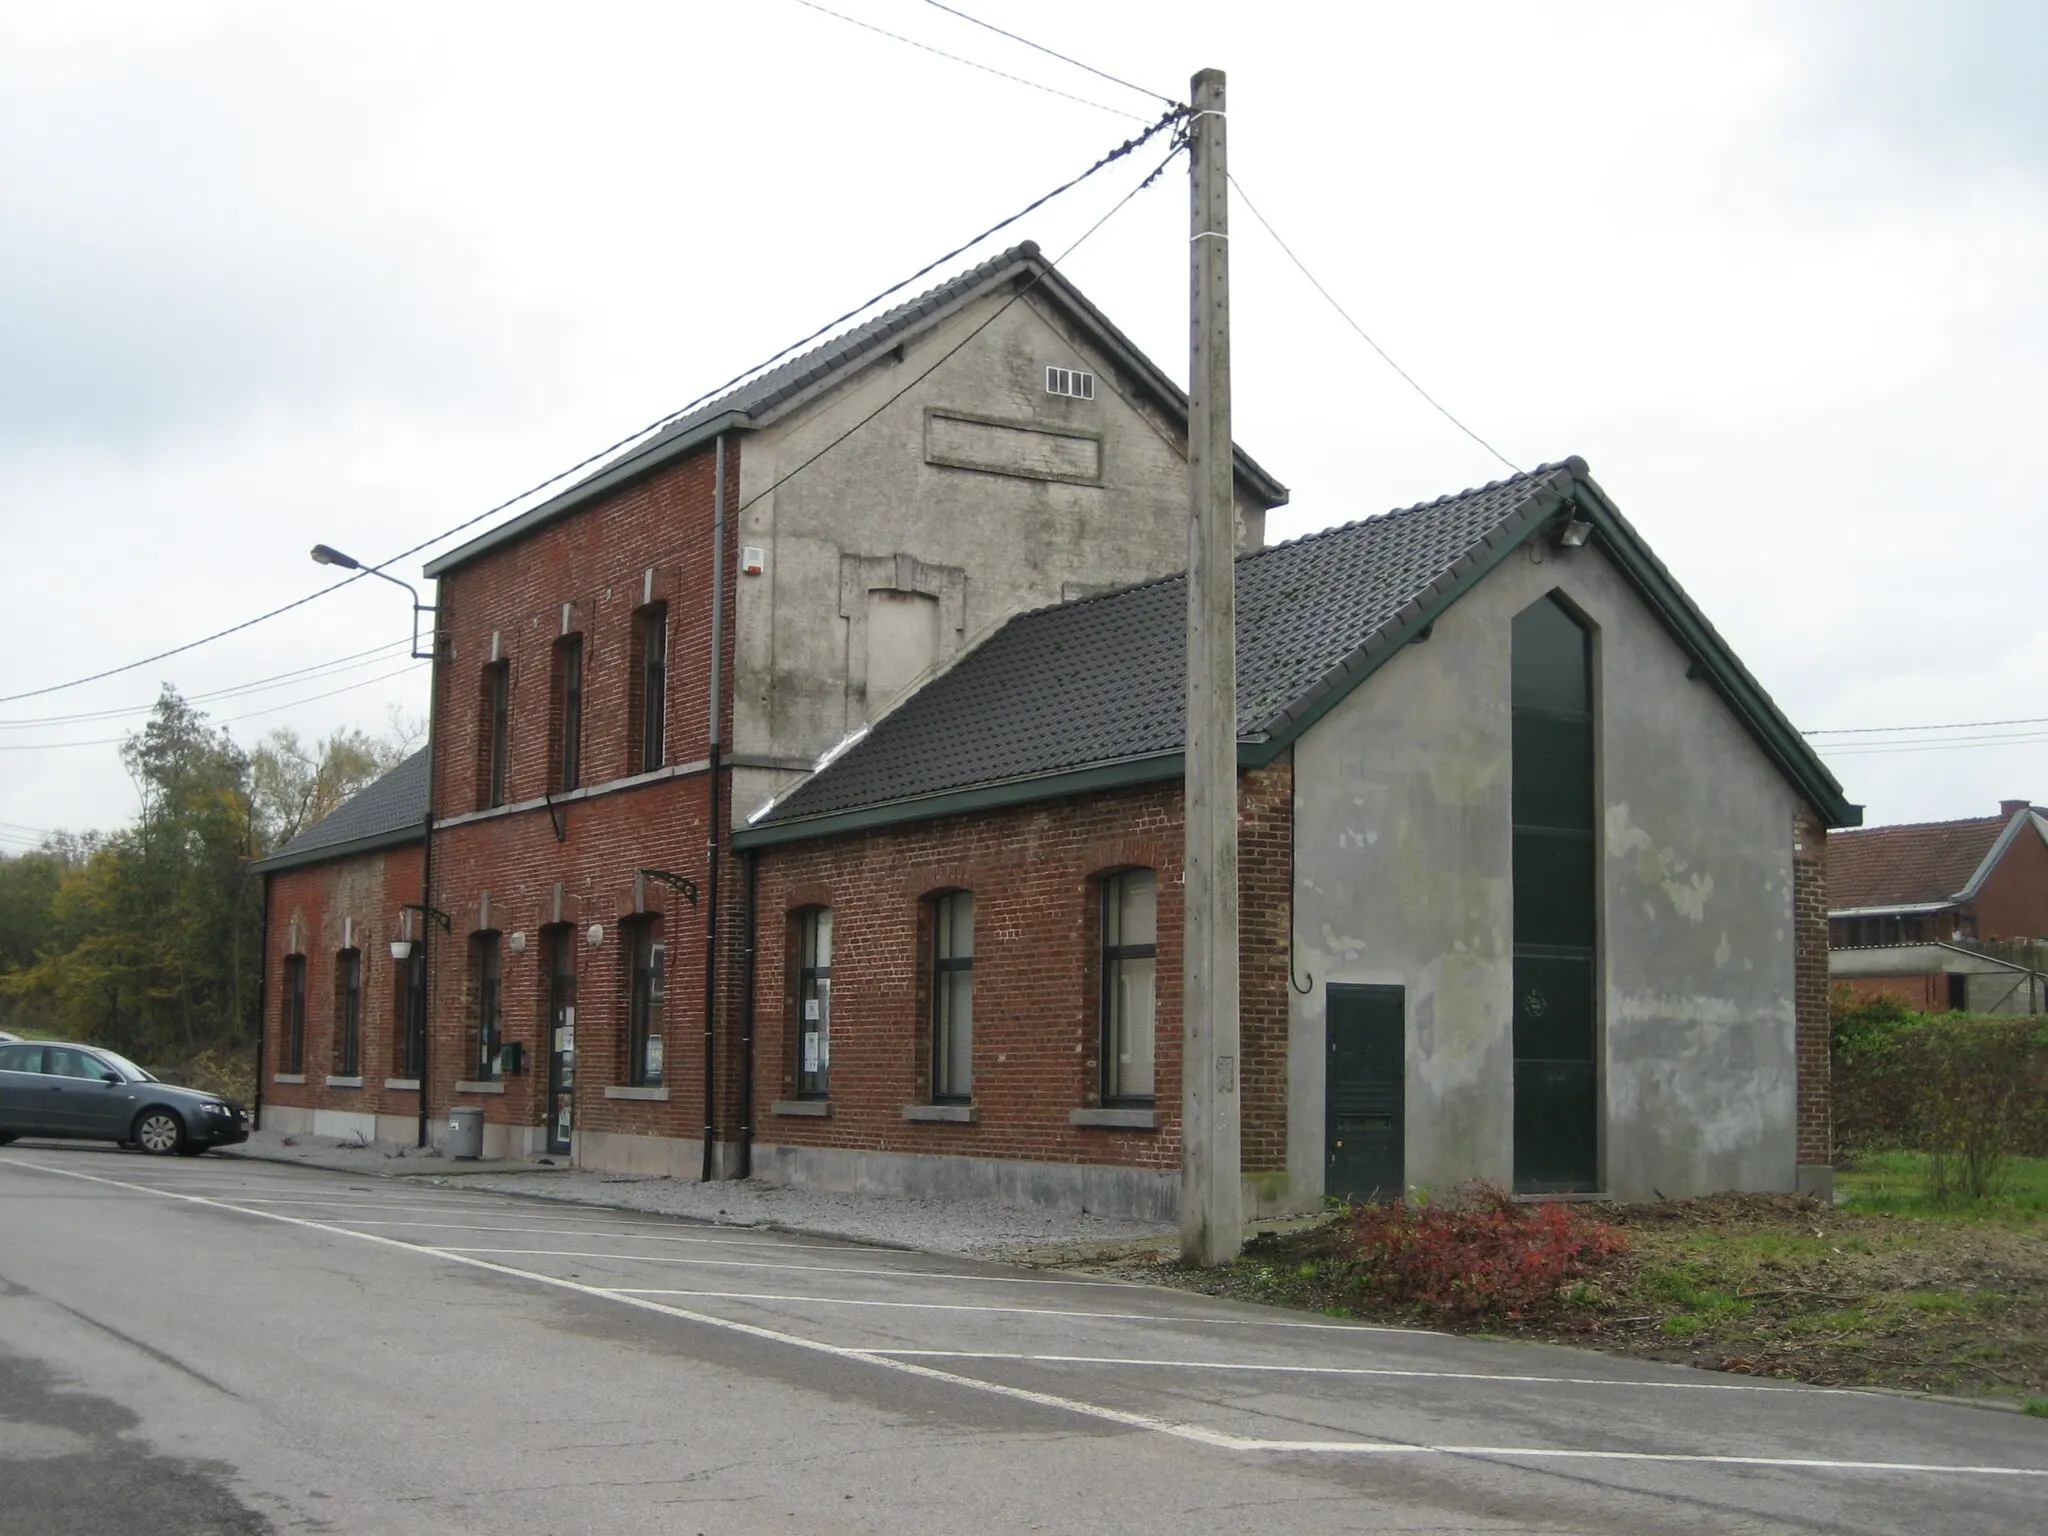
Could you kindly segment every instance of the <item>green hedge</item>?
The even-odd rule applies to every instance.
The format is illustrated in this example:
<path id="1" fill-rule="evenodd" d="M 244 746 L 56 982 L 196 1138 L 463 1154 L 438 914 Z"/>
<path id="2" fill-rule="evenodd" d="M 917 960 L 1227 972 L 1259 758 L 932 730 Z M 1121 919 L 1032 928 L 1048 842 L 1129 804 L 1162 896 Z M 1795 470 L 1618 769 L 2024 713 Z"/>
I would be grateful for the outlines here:
<path id="1" fill-rule="evenodd" d="M 1917 1014 L 1888 998 L 1860 1004 L 1838 1003 L 1833 1016 L 1834 1121 L 1837 1150 L 1902 1150 L 1924 1152 L 1935 1158 L 1935 1180 L 1975 1198 L 1994 1190 L 2009 1156 L 2048 1156 L 2048 1017 Z"/>

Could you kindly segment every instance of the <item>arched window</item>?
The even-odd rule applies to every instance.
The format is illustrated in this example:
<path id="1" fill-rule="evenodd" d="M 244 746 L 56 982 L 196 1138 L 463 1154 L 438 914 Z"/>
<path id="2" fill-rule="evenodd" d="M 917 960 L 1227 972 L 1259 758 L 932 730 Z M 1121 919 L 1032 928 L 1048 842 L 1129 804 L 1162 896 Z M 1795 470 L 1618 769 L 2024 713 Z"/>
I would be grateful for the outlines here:
<path id="1" fill-rule="evenodd" d="M 1152 870 L 1133 868 L 1102 880 L 1101 949 L 1102 1102 L 1106 1105 L 1151 1105 L 1155 1097 L 1156 937 L 1156 876 Z"/>
<path id="2" fill-rule="evenodd" d="M 824 1100 L 829 1095 L 833 938 L 833 913 L 822 906 L 799 913 L 796 919 L 797 980 L 795 1034 L 797 1053 L 797 1097 Z"/>

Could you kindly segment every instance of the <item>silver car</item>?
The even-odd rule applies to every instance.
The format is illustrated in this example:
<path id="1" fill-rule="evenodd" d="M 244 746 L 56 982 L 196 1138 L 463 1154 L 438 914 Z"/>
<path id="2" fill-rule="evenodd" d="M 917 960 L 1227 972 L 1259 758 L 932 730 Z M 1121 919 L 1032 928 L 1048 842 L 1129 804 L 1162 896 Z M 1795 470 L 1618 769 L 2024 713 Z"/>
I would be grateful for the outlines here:
<path id="1" fill-rule="evenodd" d="M 0 1045 L 0 1146 L 23 1136 L 106 1140 L 136 1146 L 150 1154 L 196 1156 L 213 1147 L 246 1141 L 250 1119 L 243 1107 L 216 1094 L 166 1084 L 113 1051 L 81 1044 L 14 1041 Z"/>

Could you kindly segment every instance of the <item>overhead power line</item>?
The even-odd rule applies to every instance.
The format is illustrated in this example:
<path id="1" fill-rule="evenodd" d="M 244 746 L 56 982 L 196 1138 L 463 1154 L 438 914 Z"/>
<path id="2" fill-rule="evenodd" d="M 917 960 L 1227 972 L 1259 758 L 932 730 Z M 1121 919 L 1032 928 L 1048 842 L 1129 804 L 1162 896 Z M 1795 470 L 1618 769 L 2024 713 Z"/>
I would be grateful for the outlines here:
<path id="1" fill-rule="evenodd" d="M 325 692 L 300 698 L 211 722 L 216 725 L 226 725 L 270 715 L 386 682 L 417 672 L 428 663 L 418 662 L 396 670 Z M 134 733 L 110 738 L 47 743 L 0 744 L 0 752 L 52 750 L 122 744 Z"/>
<path id="2" fill-rule="evenodd" d="M 1144 120 L 1140 115 L 1085 98 L 1006 72 L 891 31 L 835 10 L 811 0 L 796 0 L 797 4 L 870 32 L 942 58 L 1071 102 L 1122 117 Z"/>
<path id="3" fill-rule="evenodd" d="M 1810 737 L 1821 736 L 1894 734 L 2001 727 L 2048 725 L 2048 717 L 2026 717 L 2013 719 L 1920 725 L 1842 728 L 1808 730 L 1802 734 Z"/>
<path id="4" fill-rule="evenodd" d="M 1420 397 L 1462 433 L 1510 470 L 1520 473 L 1521 468 L 1442 404 L 1411 375 L 1358 323 L 1329 290 L 1310 270 L 1253 202 L 1234 174 L 1229 177 L 1231 185 L 1252 215 L 1297 269 L 1345 322 Z"/>
<path id="5" fill-rule="evenodd" d="M 1177 104 L 1177 98 L 1130 82 L 1042 44 L 1000 27 L 939 0 L 926 0 L 927 4 L 969 23 L 1021 44 L 1112 83 L 1172 105 Z"/>
<path id="6" fill-rule="evenodd" d="M 183 695 L 185 703 L 198 704 L 245 696 L 377 664 L 412 645 L 409 636 L 377 647 L 310 665 L 303 668 L 206 692 Z M 0 721 L 0 730 L 10 730 L 75 725 L 147 714 L 156 709 L 156 701 L 145 704 L 64 715 Z"/>
<path id="7" fill-rule="evenodd" d="M 0 704 L 12 703 L 74 688 L 139 669 L 226 638 L 283 615 L 419 553 L 555 487 L 563 481 L 643 441 L 652 434 L 775 365 L 989 239 L 1126 156 L 1185 113 L 1176 107 L 1141 133 L 1106 153 L 1081 172 L 923 267 L 772 355 L 652 422 L 507 499 L 367 568 L 297 599 L 201 637 L 139 659 L 59 683 L 0 696 Z"/>

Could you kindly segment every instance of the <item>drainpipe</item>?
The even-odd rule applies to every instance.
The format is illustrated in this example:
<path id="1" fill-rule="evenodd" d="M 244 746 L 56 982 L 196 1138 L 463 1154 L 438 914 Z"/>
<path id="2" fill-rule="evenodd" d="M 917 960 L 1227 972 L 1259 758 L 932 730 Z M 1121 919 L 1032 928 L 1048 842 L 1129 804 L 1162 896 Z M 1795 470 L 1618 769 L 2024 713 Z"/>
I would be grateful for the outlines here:
<path id="1" fill-rule="evenodd" d="M 268 942 L 272 888 L 272 876 L 267 870 L 263 876 L 263 908 L 259 931 L 259 977 L 257 993 L 258 1033 L 256 1045 L 256 1072 L 252 1114 L 252 1128 L 260 1130 L 266 1073 L 268 970 L 269 955 Z"/>
<path id="2" fill-rule="evenodd" d="M 726 510 L 726 434 L 720 433 L 715 440 L 712 569 L 712 616 L 709 675 L 707 886 L 704 971 L 703 1040 L 704 1121 L 701 1179 L 708 1183 L 715 1175 L 717 952 L 722 829 L 719 785 L 722 741 L 722 652 L 724 640 L 724 545 Z"/>
<path id="3" fill-rule="evenodd" d="M 421 899 L 423 909 L 419 929 L 425 970 L 422 997 L 422 1036 L 420 1047 L 417 1123 L 417 1149 L 425 1150 L 430 1144 L 430 1112 L 432 1002 L 435 962 L 432 935 L 434 924 L 431 914 L 434 907 L 432 878 L 434 813 L 433 804 L 438 765 L 435 752 L 442 652 L 441 618 L 445 610 L 441 581 L 436 582 L 427 746 L 429 782 L 428 806 L 423 819 L 423 858 Z"/>
<path id="4" fill-rule="evenodd" d="M 740 1135 L 737 1177 L 751 1178 L 754 1089 L 756 935 L 757 931 L 757 850 L 750 848 L 743 851 L 744 883 L 741 995 L 742 1009 Z"/>

